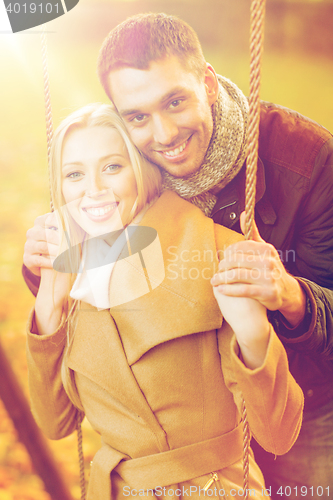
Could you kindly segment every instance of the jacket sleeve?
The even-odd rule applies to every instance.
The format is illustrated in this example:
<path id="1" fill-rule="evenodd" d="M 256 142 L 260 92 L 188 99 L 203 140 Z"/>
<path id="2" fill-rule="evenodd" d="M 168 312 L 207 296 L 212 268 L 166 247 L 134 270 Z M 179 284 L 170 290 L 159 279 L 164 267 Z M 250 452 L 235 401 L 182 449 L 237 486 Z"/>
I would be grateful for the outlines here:
<path id="1" fill-rule="evenodd" d="M 61 369 L 62 357 L 66 342 L 65 316 L 62 321 L 59 327 L 53 334 L 44 336 L 33 333 L 34 309 L 29 318 L 27 328 L 27 354 L 29 389 L 31 402 L 31 409 L 37 423 L 49 439 L 60 439 L 72 433 L 76 428 L 78 420 L 82 420 L 83 414 L 72 404 L 65 391 L 61 378 Z"/>
<path id="2" fill-rule="evenodd" d="M 307 313 L 303 323 L 294 329 L 289 328 L 281 314 L 277 312 L 271 314 L 270 318 L 283 343 L 294 350 L 308 354 L 315 353 L 324 356 L 325 360 L 333 360 L 333 138 L 323 145 L 315 160 L 312 175 L 309 181 L 307 193 L 299 209 L 295 226 L 295 233 L 294 237 L 295 259 L 290 271 L 297 278 L 306 294 L 307 298 Z"/>
<path id="3" fill-rule="evenodd" d="M 304 399 L 302 391 L 292 376 L 289 371 L 287 356 L 284 347 L 271 327 L 269 344 L 265 360 L 262 366 L 253 370 L 246 367 L 239 357 L 239 347 L 234 334 L 228 324 L 224 323 L 218 333 L 218 339 L 223 373 L 227 387 L 232 393 L 240 414 L 242 414 L 242 400 L 244 399 L 247 411 L 249 425 L 251 432 L 263 448 L 267 451 L 277 455 L 284 454 L 289 450 L 296 440 L 301 427 Z"/>

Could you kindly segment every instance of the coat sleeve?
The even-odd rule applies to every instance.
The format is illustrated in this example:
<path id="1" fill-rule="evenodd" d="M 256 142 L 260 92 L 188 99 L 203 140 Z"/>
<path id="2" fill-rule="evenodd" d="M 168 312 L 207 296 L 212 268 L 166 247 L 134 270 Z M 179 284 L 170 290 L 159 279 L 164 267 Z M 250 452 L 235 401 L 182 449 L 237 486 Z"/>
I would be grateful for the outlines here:
<path id="1" fill-rule="evenodd" d="M 333 139 L 329 139 L 322 147 L 314 162 L 314 166 L 307 193 L 298 211 L 294 237 L 295 259 L 290 271 L 298 280 L 307 296 L 307 314 L 302 324 L 294 329 L 289 328 L 280 312 L 271 313 L 270 318 L 274 327 L 284 344 L 294 350 L 308 354 L 321 355 L 324 360 L 333 361 Z"/>
<path id="2" fill-rule="evenodd" d="M 222 369 L 226 385 L 232 393 L 240 414 L 242 414 L 242 399 L 245 401 L 250 429 L 255 438 L 266 451 L 279 455 L 286 453 L 296 441 L 301 426 L 304 400 L 302 391 L 292 376 L 289 371 L 287 356 L 283 346 L 271 327 L 270 337 L 266 357 L 262 366 L 253 370 L 246 367 L 239 356 L 239 348 L 234 333 L 225 321 L 218 333 L 219 350 L 221 357 Z"/>
<path id="3" fill-rule="evenodd" d="M 27 355 L 29 388 L 32 412 L 37 423 L 49 439 L 60 439 L 72 433 L 76 428 L 78 420 L 82 420 L 83 414 L 72 404 L 65 391 L 61 378 L 61 366 L 63 353 L 66 342 L 65 316 L 58 328 L 53 334 L 44 336 L 33 333 L 34 313 L 34 309 L 30 315 L 27 326 Z"/>
<path id="4" fill-rule="evenodd" d="M 31 292 L 32 292 L 34 296 L 36 296 L 40 285 L 40 277 L 35 275 L 23 264 L 22 267 L 22 274 L 26 284 Z"/>

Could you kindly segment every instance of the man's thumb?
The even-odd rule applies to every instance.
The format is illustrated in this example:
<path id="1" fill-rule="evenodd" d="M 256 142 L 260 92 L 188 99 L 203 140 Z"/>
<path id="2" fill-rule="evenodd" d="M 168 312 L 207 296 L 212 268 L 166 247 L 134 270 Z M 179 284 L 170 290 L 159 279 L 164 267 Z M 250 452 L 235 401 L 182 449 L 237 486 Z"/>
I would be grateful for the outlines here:
<path id="1" fill-rule="evenodd" d="M 253 221 L 253 226 L 252 237 L 253 241 L 260 242 L 264 242 L 264 241 L 261 237 L 258 229 L 256 225 L 255 221 Z M 241 231 L 242 229 L 243 234 L 245 234 L 246 230 L 245 224 L 246 222 L 246 213 L 244 210 L 241 214 L 240 219 Z"/>

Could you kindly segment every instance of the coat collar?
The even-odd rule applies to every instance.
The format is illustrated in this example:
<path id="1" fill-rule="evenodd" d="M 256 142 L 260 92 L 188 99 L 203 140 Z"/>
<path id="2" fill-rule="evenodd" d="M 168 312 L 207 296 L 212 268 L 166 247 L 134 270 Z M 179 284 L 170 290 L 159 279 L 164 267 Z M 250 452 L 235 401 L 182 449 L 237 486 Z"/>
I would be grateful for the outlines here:
<path id="1" fill-rule="evenodd" d="M 172 191 L 166 191 L 157 201 L 144 217 L 130 245 L 142 250 L 118 261 L 114 269 L 110 287 L 111 313 L 119 329 L 129 364 L 136 362 L 143 354 L 156 345 L 169 340 L 194 333 L 219 328 L 223 319 L 214 297 L 210 280 L 218 266 L 213 221 L 205 217 L 200 210 L 182 199 Z M 143 239 L 141 229 L 148 229 L 155 234 L 155 239 Z"/>
<path id="2" fill-rule="evenodd" d="M 246 162 L 237 176 L 219 193 L 217 201 L 212 212 L 212 217 L 216 223 L 222 224 L 230 228 L 237 227 L 241 212 L 245 210 L 245 195 L 246 173 Z M 258 158 L 257 168 L 256 189 L 256 209 L 260 216 L 264 224 L 273 225 L 277 217 L 273 207 L 270 201 L 266 190 L 265 169 L 262 159 Z"/>

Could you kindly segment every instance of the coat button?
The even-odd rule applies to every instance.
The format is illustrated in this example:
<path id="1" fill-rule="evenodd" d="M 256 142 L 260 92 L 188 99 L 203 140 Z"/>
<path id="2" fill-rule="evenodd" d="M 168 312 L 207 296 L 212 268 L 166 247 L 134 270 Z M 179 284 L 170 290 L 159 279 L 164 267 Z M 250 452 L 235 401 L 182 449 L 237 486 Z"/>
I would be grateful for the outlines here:
<path id="1" fill-rule="evenodd" d="M 235 212 L 231 212 L 229 216 L 231 220 L 235 220 L 237 216 Z"/>
<path id="2" fill-rule="evenodd" d="M 313 395 L 313 391 L 314 390 L 310 389 L 307 391 L 307 396 L 310 397 L 314 396 Z"/>

